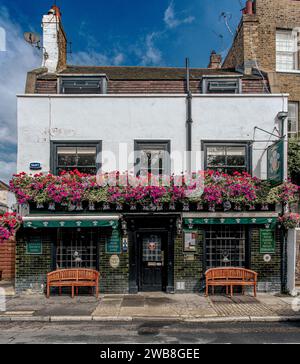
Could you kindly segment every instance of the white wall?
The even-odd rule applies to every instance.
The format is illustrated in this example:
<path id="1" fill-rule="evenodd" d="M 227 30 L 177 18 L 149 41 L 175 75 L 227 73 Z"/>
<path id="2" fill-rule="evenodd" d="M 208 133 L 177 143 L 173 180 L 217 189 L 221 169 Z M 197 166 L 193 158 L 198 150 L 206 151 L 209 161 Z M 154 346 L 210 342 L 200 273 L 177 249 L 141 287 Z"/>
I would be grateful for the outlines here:
<path id="1" fill-rule="evenodd" d="M 41 162 L 45 173 L 50 170 L 50 141 L 103 140 L 103 150 L 113 152 L 118 156 L 120 149 L 119 143 L 127 143 L 127 153 L 121 148 L 121 156 L 126 156 L 133 152 L 134 140 L 153 139 L 171 140 L 171 151 L 182 155 L 186 148 L 186 99 L 184 95 L 134 95 L 120 96 L 114 95 L 88 96 L 54 95 L 50 96 L 40 95 L 19 95 L 18 100 L 18 171 L 30 172 L 29 167 L 30 162 Z M 203 156 L 201 150 L 201 141 L 210 140 L 226 140 L 230 141 L 243 140 L 253 140 L 255 125 L 272 132 L 275 126 L 279 126 L 276 117 L 279 111 L 287 111 L 287 97 L 280 95 L 236 95 L 224 96 L 198 95 L 193 98 L 193 143 L 194 161 L 193 170 L 203 169 Z M 259 177 L 266 178 L 266 156 L 265 149 L 268 142 L 254 143 L 253 162 L 254 174 Z M 256 139 L 263 140 L 268 140 L 270 136 L 261 132 L 256 132 Z M 180 164 L 173 167 L 173 172 L 179 173 L 186 168 Z M 104 170 L 115 169 L 113 163 L 107 165 L 104 160 Z M 126 170 L 127 166 L 117 165 L 117 169 Z"/>

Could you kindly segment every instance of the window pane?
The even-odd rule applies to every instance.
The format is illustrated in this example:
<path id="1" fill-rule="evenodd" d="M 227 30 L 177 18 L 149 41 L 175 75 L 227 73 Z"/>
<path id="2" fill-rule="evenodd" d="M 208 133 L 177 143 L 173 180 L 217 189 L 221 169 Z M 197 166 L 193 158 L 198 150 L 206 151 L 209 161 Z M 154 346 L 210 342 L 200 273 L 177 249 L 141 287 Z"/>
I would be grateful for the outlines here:
<path id="1" fill-rule="evenodd" d="M 297 34 L 289 30 L 287 31 L 277 31 L 276 36 L 276 59 L 277 69 L 282 70 L 294 70 L 298 68 L 298 63 L 297 56 L 298 52 L 297 47 L 298 49 L 298 43 Z"/>
<path id="2" fill-rule="evenodd" d="M 78 149 L 77 147 L 78 165 L 79 166 L 95 166 L 96 164 L 96 160 L 97 152 L 95 147 L 79 147 Z"/>
<path id="3" fill-rule="evenodd" d="M 226 152 L 225 147 L 208 147 L 207 150 L 207 165 L 212 167 L 217 166 L 225 166 L 226 164 Z"/>
<path id="4" fill-rule="evenodd" d="M 72 147 L 59 147 L 57 148 L 58 160 L 58 165 L 61 166 L 76 166 L 76 148 Z"/>
<path id="5" fill-rule="evenodd" d="M 227 165 L 230 166 L 245 166 L 246 162 L 245 155 L 245 147 L 227 147 Z"/>
<path id="6" fill-rule="evenodd" d="M 290 137 L 297 137 L 298 135 L 299 128 L 298 103 L 296 102 L 289 102 L 289 107 L 288 126 L 288 132 Z"/>
<path id="7" fill-rule="evenodd" d="M 149 148 L 142 150 L 139 152 L 140 167 L 139 165 L 140 170 L 140 174 L 145 176 L 149 173 L 156 174 L 154 175 L 165 174 L 166 170 L 169 156 L 167 152 L 163 149 L 164 150 L 154 149 L 147 149 Z"/>

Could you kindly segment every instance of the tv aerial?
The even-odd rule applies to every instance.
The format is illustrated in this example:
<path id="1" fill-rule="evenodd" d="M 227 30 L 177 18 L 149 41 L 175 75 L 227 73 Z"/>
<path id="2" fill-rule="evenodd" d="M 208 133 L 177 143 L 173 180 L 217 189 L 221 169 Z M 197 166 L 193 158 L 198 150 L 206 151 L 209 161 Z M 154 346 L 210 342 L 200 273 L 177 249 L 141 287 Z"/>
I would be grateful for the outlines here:
<path id="1" fill-rule="evenodd" d="M 40 47 L 40 41 L 41 39 L 39 34 L 32 32 L 26 32 L 25 31 L 24 36 L 25 41 L 33 46 Z"/>
<path id="2" fill-rule="evenodd" d="M 36 48 L 39 50 L 43 49 L 44 51 L 44 56 L 47 60 L 48 56 L 48 53 L 47 53 L 45 48 L 41 46 L 41 38 L 39 34 L 32 32 L 25 32 L 24 34 L 24 38 L 26 42 L 30 44 L 31 46 Z"/>

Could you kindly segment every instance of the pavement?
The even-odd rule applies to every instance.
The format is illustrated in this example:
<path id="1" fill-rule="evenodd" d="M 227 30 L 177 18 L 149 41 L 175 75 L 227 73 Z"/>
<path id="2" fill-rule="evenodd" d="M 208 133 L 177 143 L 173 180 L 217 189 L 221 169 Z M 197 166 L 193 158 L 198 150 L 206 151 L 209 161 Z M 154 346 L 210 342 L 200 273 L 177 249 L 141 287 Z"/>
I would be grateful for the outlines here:
<path id="1" fill-rule="evenodd" d="M 184 322 L 200 322 L 204 323 L 223 322 L 265 322 L 300 321 L 300 297 L 278 296 L 267 294 L 259 294 L 257 298 L 250 296 L 237 295 L 232 298 L 225 296 L 211 296 L 207 298 L 200 294 L 176 294 L 152 293 L 141 293 L 137 295 L 103 295 L 98 298 L 86 295 L 82 295 L 73 299 L 67 295 L 59 296 L 54 295 L 48 300 L 44 295 L 30 292 L 19 296 L 8 295 L 5 300 L 5 307 L 1 307 L 1 297 L 0 301 L 0 322 L 19 321 L 50 322 L 115 321 L 131 322 L 138 319 L 152 321 L 159 321 L 168 320 Z"/>

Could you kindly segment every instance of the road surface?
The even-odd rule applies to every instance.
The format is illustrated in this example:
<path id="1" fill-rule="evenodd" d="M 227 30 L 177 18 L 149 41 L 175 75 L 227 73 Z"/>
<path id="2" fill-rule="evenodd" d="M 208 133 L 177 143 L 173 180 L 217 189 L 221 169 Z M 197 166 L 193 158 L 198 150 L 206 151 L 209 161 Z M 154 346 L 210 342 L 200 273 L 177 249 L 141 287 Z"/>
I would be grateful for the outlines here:
<path id="1" fill-rule="evenodd" d="M 208 324 L 196 323 L 156 322 L 148 322 L 135 321 L 131 322 L 117 322 L 107 323 L 103 322 L 49 323 L 13 322 L 0 322 L 0 344 L 19 344 L 57 344 L 72 343 L 87 344 L 126 344 L 130 343 L 151 344 L 209 344 L 219 343 L 250 344 L 261 343 L 300 343 L 300 322 L 278 323 L 212 323 Z"/>

